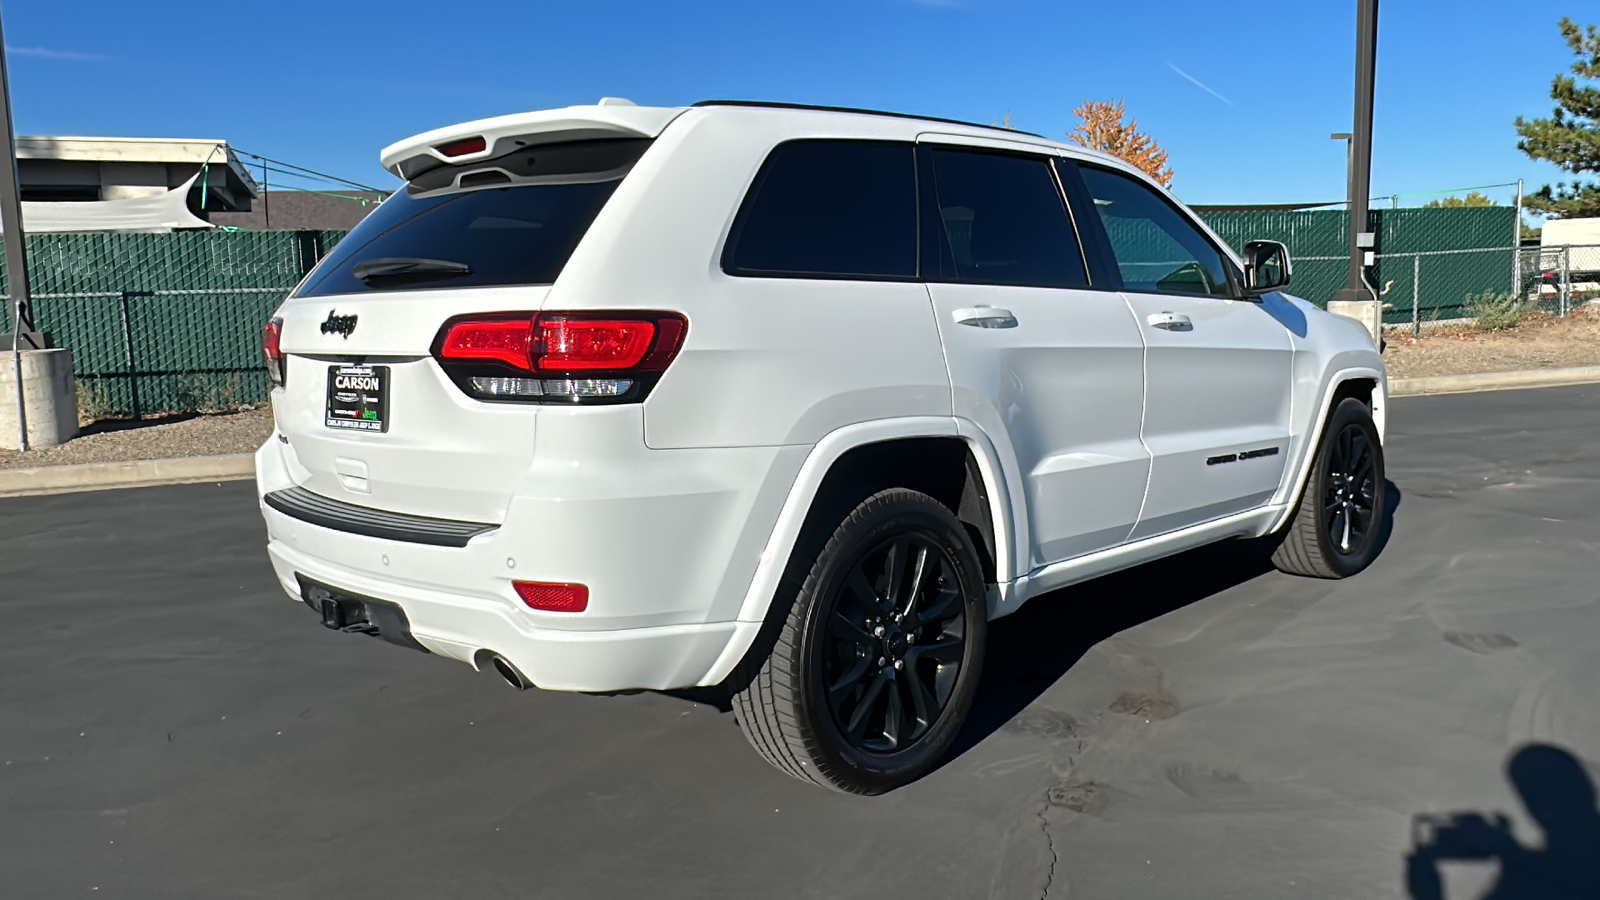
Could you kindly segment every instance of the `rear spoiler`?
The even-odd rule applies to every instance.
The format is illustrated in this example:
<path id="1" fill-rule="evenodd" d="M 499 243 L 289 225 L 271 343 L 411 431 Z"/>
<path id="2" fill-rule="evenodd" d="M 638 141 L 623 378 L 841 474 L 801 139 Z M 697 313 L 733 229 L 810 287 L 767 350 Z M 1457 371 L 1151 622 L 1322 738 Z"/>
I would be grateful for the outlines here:
<path id="1" fill-rule="evenodd" d="M 619 98 L 603 98 L 598 104 L 528 112 L 473 121 L 426 132 L 388 146 L 379 155 L 384 168 L 406 181 L 441 165 L 466 163 L 494 158 L 520 147 L 550 143 L 611 138 L 654 138 L 686 108 L 640 107 Z"/>

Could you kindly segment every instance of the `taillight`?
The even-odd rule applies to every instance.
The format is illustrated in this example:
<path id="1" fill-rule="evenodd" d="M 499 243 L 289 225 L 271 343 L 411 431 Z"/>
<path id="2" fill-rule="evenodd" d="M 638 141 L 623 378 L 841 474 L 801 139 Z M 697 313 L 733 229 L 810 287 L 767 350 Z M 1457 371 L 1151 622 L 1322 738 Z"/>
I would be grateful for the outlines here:
<path id="1" fill-rule="evenodd" d="M 481 399 L 537 402 L 615 403 L 641 401 L 675 357 L 685 337 L 687 321 L 675 312 L 558 312 L 466 316 L 447 322 L 435 344 L 434 355 L 454 381 L 468 393 Z"/>
<path id="2" fill-rule="evenodd" d="M 584 584 L 564 583 L 546 583 L 519 581 L 513 581 L 512 585 L 521 600 L 529 607 L 536 610 L 555 612 L 582 612 L 587 609 L 588 589 Z"/>
<path id="3" fill-rule="evenodd" d="M 265 327 L 262 340 L 262 352 L 264 364 L 271 382 L 276 386 L 283 386 L 285 382 L 285 372 L 284 357 L 281 351 L 281 334 L 283 319 L 273 317 Z"/>

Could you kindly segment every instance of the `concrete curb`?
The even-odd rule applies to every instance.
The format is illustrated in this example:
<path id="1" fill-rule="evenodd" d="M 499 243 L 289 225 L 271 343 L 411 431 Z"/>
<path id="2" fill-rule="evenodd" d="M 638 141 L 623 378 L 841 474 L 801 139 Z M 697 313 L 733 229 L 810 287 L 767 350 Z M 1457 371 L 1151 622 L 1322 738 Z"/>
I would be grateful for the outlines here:
<path id="1" fill-rule="evenodd" d="M 1406 396 L 1474 392 L 1596 383 L 1600 383 L 1600 366 L 1558 368 L 1489 373 L 1392 379 L 1389 386 L 1391 396 Z"/>
<path id="2" fill-rule="evenodd" d="M 20 469 L 0 469 L 0 497 L 213 481 L 240 480 L 254 476 L 254 454 L 227 455 L 37 467 Z"/>

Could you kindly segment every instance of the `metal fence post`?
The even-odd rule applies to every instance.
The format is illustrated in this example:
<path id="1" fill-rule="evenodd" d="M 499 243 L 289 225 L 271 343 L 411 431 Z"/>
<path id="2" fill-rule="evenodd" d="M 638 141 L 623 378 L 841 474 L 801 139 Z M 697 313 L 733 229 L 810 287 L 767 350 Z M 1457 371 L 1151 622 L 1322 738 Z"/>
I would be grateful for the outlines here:
<path id="1" fill-rule="evenodd" d="M 1515 212 L 1513 224 L 1513 256 L 1512 260 L 1513 268 L 1512 295 L 1522 297 L 1522 287 L 1520 258 L 1521 234 L 1521 215 L 1523 200 L 1523 180 L 1518 178 L 1515 205 Z"/>
<path id="2" fill-rule="evenodd" d="M 1562 317 L 1568 316 L 1570 303 L 1570 265 L 1571 245 L 1563 245 L 1560 272 L 1559 310 Z"/>
<path id="3" fill-rule="evenodd" d="M 1413 299 L 1412 303 L 1413 337 L 1420 337 L 1420 307 L 1419 303 L 1420 289 L 1420 254 L 1414 254 L 1413 259 Z"/>
<path id="4" fill-rule="evenodd" d="M 131 394 L 132 415 L 136 420 L 142 418 L 142 414 L 138 389 L 138 373 L 131 321 L 131 297 L 137 292 L 123 291 L 120 294 L 120 306 L 122 330 L 124 339 L 128 377 Z"/>

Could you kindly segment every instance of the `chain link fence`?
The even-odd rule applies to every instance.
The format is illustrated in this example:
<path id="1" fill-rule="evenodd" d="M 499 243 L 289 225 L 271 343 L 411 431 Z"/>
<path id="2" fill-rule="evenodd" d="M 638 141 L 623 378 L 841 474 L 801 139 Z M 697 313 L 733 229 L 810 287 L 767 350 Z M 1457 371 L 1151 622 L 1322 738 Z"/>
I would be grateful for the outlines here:
<path id="1" fill-rule="evenodd" d="M 1519 275 L 1520 207 L 1514 204 L 1473 207 L 1370 209 L 1368 228 L 1375 236 L 1374 265 L 1367 270 L 1384 304 L 1384 325 L 1393 328 L 1409 328 L 1418 333 L 1438 324 L 1472 319 L 1472 304 L 1484 295 L 1507 296 L 1516 294 Z M 1290 291 L 1323 307 L 1347 283 L 1349 212 L 1342 209 L 1224 212 L 1205 215 L 1209 225 L 1238 249 L 1251 239 L 1279 240 L 1288 246 L 1295 268 Z"/>
<path id="2" fill-rule="evenodd" d="M 290 289 L 343 236 L 342 232 L 213 232 L 156 234 L 66 234 L 28 237 L 35 325 L 73 352 L 84 412 L 96 415 L 138 415 L 226 408 L 265 400 L 268 386 L 259 359 L 260 327 Z M 1541 311 L 1562 315 L 1600 294 L 1600 246 L 1519 250 L 1520 205 L 1478 207 L 1374 209 L 1367 224 L 1376 237 L 1375 265 L 1369 270 L 1385 304 L 1385 324 L 1418 332 L 1437 324 L 1471 322 L 1474 302 L 1485 295 L 1518 298 Z M 1292 292 L 1323 306 L 1345 285 L 1349 214 L 1343 209 L 1201 211 L 1211 226 L 1237 248 L 1254 239 L 1278 240 L 1288 245 L 1295 264 Z M 10 329 L 8 309 L 0 319 Z"/>
<path id="3" fill-rule="evenodd" d="M 1564 245 L 1529 248 L 1519 252 L 1519 294 L 1530 309 L 1551 315 L 1566 316 L 1588 303 L 1600 300 L 1600 245 Z"/>
<path id="4" fill-rule="evenodd" d="M 49 234 L 28 236 L 28 247 L 34 326 L 73 352 L 82 413 L 94 417 L 226 409 L 265 400 L 268 386 L 259 355 L 261 329 L 272 310 L 341 236 L 341 232 L 216 232 Z M 5 330 L 11 329 L 9 308 L 0 315 Z"/>

